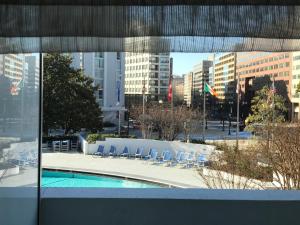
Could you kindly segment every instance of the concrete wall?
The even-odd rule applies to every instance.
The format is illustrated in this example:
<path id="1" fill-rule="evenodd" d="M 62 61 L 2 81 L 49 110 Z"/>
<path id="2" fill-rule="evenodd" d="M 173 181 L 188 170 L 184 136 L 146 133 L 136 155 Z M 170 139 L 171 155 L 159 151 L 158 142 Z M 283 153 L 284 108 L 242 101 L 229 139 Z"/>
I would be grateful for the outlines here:
<path id="1" fill-rule="evenodd" d="M 209 145 L 196 144 L 179 142 L 180 141 L 162 141 L 146 139 L 137 139 L 115 138 L 108 138 L 104 141 L 97 141 L 96 144 L 88 144 L 81 136 L 80 140 L 81 144 L 82 151 L 83 149 L 84 154 L 94 154 L 97 150 L 99 145 L 103 145 L 105 149 L 105 153 L 109 151 L 111 145 L 115 145 L 117 149 L 117 153 L 121 153 L 126 145 L 128 147 L 131 154 L 135 153 L 137 148 L 139 147 L 144 149 L 143 156 L 147 155 L 150 149 L 151 148 L 156 149 L 160 155 L 160 153 L 165 150 L 169 150 L 175 155 L 177 150 L 178 151 L 180 150 L 188 152 L 192 151 L 203 154 L 208 156 L 215 150 L 215 146 Z"/>

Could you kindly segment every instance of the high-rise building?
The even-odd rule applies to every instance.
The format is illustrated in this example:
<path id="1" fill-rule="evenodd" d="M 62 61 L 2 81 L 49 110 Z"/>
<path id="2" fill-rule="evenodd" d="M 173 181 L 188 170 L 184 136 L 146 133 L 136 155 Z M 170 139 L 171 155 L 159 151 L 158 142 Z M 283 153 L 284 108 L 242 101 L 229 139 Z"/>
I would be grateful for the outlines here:
<path id="1" fill-rule="evenodd" d="M 236 78 L 236 70 L 235 72 L 236 64 L 236 53 L 223 53 L 221 54 L 216 54 L 215 56 L 214 71 L 214 88 L 218 96 L 219 101 L 220 100 L 232 100 L 234 97 L 235 90 L 236 86 L 235 82 Z"/>
<path id="2" fill-rule="evenodd" d="M 291 93 L 292 111 L 293 114 L 292 118 L 299 121 L 300 119 L 300 94 L 298 91 L 297 93 L 297 88 L 300 83 L 300 52 L 293 52 L 293 56 L 292 69 L 293 67 L 292 74 Z"/>
<path id="3" fill-rule="evenodd" d="M 162 100 L 163 102 L 167 101 L 167 97 L 168 91 L 169 80 L 172 68 L 172 64 L 169 53 L 162 53 L 158 54 L 148 53 L 126 53 L 125 60 L 125 88 L 126 100 L 128 105 L 135 104 L 142 104 L 143 91 L 148 101 L 158 101 Z"/>
<path id="4" fill-rule="evenodd" d="M 209 80 L 208 83 L 211 87 L 214 87 L 214 70 L 215 58 L 215 54 L 213 54 L 209 56 L 208 59 L 210 61 L 212 61 L 212 64 L 209 68 L 208 79 Z"/>
<path id="5" fill-rule="evenodd" d="M 27 70 L 24 55 L 20 54 L 5 54 L 7 55 L 3 55 L 3 67 L 2 65 L 3 71 L 3 75 L 11 80 L 11 94 L 14 95 L 18 95 L 23 81 L 23 77 L 26 72 L 27 74 Z"/>
<path id="6" fill-rule="evenodd" d="M 193 69 L 193 89 L 192 87 L 193 93 L 193 101 L 195 105 L 198 105 L 199 104 L 203 95 L 204 88 L 204 84 L 209 82 L 209 69 L 213 64 L 213 62 L 208 60 L 204 60 L 194 66 Z"/>
<path id="7" fill-rule="evenodd" d="M 39 84 L 39 75 L 40 77 L 39 64 L 38 57 L 37 55 L 27 54 L 25 56 L 25 61 L 27 65 L 27 75 L 24 80 L 24 81 L 26 85 L 25 86 L 29 89 L 27 90 L 35 94 L 38 90 Z"/>
<path id="8" fill-rule="evenodd" d="M 278 88 L 286 88 L 286 95 L 290 97 L 291 89 L 292 63 L 292 53 L 287 53 L 283 52 L 279 53 L 253 52 L 248 52 L 246 53 L 239 53 L 237 59 L 237 67 L 236 71 L 240 79 L 241 91 L 245 93 L 250 91 L 253 84 L 255 78 L 268 78 L 269 84 L 261 80 L 259 85 L 270 85 L 274 78 L 276 82 Z M 280 90 L 281 94 L 285 94 L 283 92 L 285 90 Z M 279 84 L 282 83 L 282 85 Z"/>
<path id="9" fill-rule="evenodd" d="M 180 76 L 175 76 L 173 75 L 172 87 L 173 93 L 174 102 L 176 103 L 179 102 L 179 103 L 184 101 L 184 77 Z"/>
<path id="10" fill-rule="evenodd" d="M 95 52 L 93 53 L 72 53 L 73 61 L 72 65 L 76 68 L 80 68 L 84 70 L 84 74 L 94 80 L 94 85 L 99 87 L 95 94 L 96 100 L 101 108 L 104 118 L 104 122 L 107 121 L 115 123 L 118 123 L 118 113 L 120 112 L 123 121 L 125 108 L 124 95 L 124 78 L 125 80 L 124 71 L 124 53 L 117 52 L 113 53 L 103 52 Z"/>
<path id="11" fill-rule="evenodd" d="M 192 103 L 193 81 L 193 72 L 189 72 L 189 73 L 184 75 L 184 100 L 187 106 L 190 107 Z"/>

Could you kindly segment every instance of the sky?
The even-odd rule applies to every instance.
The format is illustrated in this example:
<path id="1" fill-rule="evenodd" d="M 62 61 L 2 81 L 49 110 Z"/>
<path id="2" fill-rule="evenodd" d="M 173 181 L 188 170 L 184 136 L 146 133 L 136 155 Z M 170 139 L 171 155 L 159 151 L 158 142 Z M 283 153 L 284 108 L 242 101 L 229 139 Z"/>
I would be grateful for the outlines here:
<path id="1" fill-rule="evenodd" d="M 191 71 L 194 65 L 202 61 L 202 60 L 206 60 L 210 54 L 206 53 L 171 53 L 171 57 L 173 57 L 173 74 L 182 76 L 182 75 L 187 73 Z"/>

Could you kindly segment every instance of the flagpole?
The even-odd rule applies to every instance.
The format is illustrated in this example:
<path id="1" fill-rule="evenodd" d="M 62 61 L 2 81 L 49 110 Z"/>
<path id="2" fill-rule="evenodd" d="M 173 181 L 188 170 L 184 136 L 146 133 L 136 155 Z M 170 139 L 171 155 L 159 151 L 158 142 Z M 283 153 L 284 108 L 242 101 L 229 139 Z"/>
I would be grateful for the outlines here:
<path id="1" fill-rule="evenodd" d="M 205 87 L 206 83 L 204 81 L 203 92 L 203 142 L 205 142 L 205 132 L 206 116 L 206 100 Z"/>
<path id="2" fill-rule="evenodd" d="M 238 150 L 239 142 L 239 127 L 240 117 L 239 119 L 240 115 L 240 77 L 238 72 L 237 83 L 237 118 L 236 133 L 236 147 Z"/>
<path id="3" fill-rule="evenodd" d="M 173 76 L 174 75 L 170 74 L 170 78 L 171 92 L 171 116 L 172 122 L 171 127 L 172 137 L 174 133 L 173 126 L 174 128 L 174 107 L 173 92 Z M 173 140 L 173 137 L 172 138 Z"/>
<path id="4" fill-rule="evenodd" d="M 275 118 L 275 79 L 273 75 L 272 84 L 272 95 L 273 93 L 272 100 L 272 123 L 274 126 Z"/>

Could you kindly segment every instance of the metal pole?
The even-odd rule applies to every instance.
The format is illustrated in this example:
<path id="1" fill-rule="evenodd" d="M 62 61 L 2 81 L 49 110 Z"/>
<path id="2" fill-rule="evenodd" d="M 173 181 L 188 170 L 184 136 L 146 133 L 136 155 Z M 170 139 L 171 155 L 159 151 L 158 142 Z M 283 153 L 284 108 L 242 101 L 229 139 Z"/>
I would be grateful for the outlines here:
<path id="1" fill-rule="evenodd" d="M 272 124 L 274 124 L 275 120 L 275 79 L 273 75 L 272 86 L 272 92 L 273 96 L 272 97 Z"/>
<path id="2" fill-rule="evenodd" d="M 171 81 L 170 79 L 172 91 L 171 94 L 171 120 L 172 118 L 171 126 L 172 138 L 173 140 L 174 128 L 174 107 L 173 92 L 173 76 L 174 75 L 170 74 L 170 77 Z"/>
<path id="3" fill-rule="evenodd" d="M 121 122 L 120 109 L 118 111 L 118 134 L 120 138 L 121 135 Z"/>
<path id="4" fill-rule="evenodd" d="M 205 87 L 203 87 L 203 128 L 202 126 L 203 130 L 203 142 L 205 142 L 205 132 L 206 116 L 206 100 Z M 205 86 L 205 81 L 204 84 Z"/>
<path id="5" fill-rule="evenodd" d="M 127 132 L 128 137 L 130 132 L 130 130 L 129 132 L 130 121 L 129 117 L 130 119 L 130 112 L 128 107 L 127 114 L 128 118 L 128 122 L 127 126 L 128 124 L 127 129 L 128 127 Z"/>
<path id="6" fill-rule="evenodd" d="M 239 142 L 239 134 L 240 118 L 240 78 L 238 73 L 237 82 L 237 118 L 236 133 L 236 147 L 238 150 Z"/>
<path id="7" fill-rule="evenodd" d="M 231 129 L 230 131 L 231 125 L 231 121 L 232 107 L 231 102 L 229 102 L 230 106 L 230 111 L 229 116 L 228 120 L 229 119 L 228 133 L 228 135 L 231 135 Z"/>

